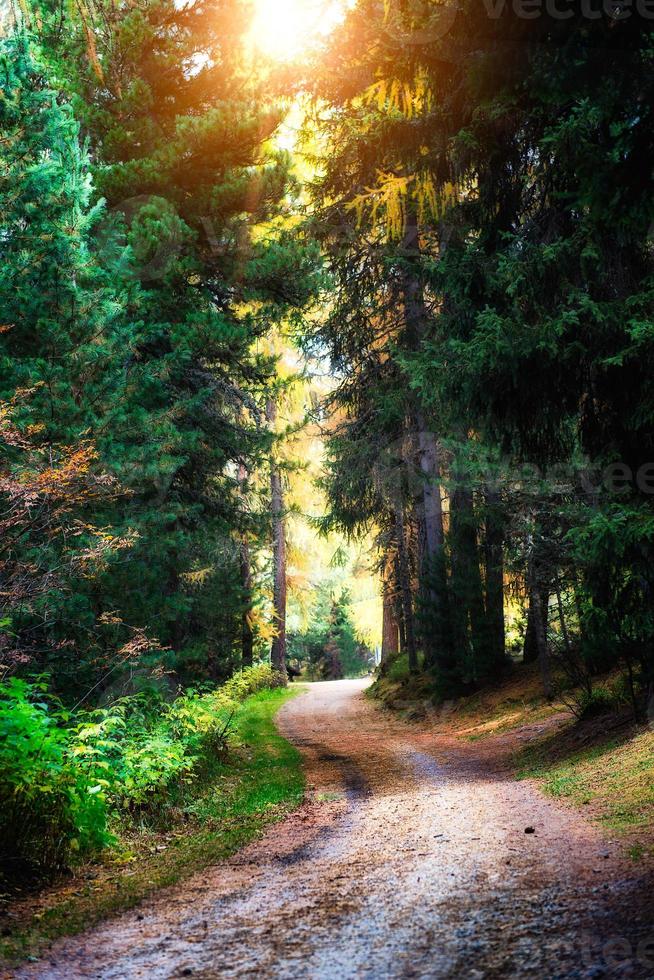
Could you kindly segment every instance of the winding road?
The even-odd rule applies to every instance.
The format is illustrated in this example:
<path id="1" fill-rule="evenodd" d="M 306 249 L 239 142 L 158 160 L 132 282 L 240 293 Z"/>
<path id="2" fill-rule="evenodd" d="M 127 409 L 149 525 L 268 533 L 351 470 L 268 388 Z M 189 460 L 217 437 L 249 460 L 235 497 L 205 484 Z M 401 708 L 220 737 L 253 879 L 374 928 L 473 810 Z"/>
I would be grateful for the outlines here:
<path id="1" fill-rule="evenodd" d="M 410 725 L 364 698 L 364 681 L 314 684 L 284 707 L 277 720 L 281 731 L 301 748 L 306 760 L 309 794 L 301 809 L 234 857 L 82 937 L 58 943 L 47 958 L 17 974 L 20 978 L 127 980 L 133 978 L 340 978 L 585 978 L 654 976 L 654 933 L 651 883 L 624 859 L 619 845 L 608 840 L 576 811 L 544 798 L 533 784 L 514 780 L 501 753 L 435 733 L 429 726 Z"/>

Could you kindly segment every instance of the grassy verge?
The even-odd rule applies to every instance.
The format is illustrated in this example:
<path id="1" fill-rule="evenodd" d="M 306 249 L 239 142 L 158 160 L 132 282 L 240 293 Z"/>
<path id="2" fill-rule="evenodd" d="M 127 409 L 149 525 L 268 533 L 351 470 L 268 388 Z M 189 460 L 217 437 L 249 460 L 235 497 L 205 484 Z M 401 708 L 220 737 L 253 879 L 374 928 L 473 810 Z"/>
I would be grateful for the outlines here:
<path id="1" fill-rule="evenodd" d="M 632 857 L 637 860 L 647 854 L 654 855 L 654 848 L 651 841 L 651 830 L 654 823 L 654 732 L 639 730 L 625 723 L 617 733 L 606 732 L 612 722 L 611 716 L 596 720 L 594 725 L 571 725 L 566 729 L 521 750 L 515 757 L 519 778 L 536 778 L 547 795 L 567 800 L 573 805 L 589 808 L 589 815 L 600 822 L 612 835 L 623 838 Z M 579 748 L 579 741 L 587 743 Z"/>
<path id="2" fill-rule="evenodd" d="M 399 657 L 389 664 L 385 673 L 378 676 L 366 692 L 367 697 L 381 702 L 385 707 L 403 714 L 409 719 L 419 719 L 437 704 L 437 696 L 433 680 L 427 673 L 420 672 L 411 676 L 409 671 L 408 658 L 405 654 Z"/>
<path id="3" fill-rule="evenodd" d="M 277 733 L 273 717 L 285 701 L 299 692 L 299 688 L 284 690 L 264 690 L 247 699 L 236 714 L 231 751 L 210 761 L 200 782 L 201 790 L 168 813 L 165 828 L 125 826 L 118 828 L 119 844 L 107 854 L 102 863 L 80 867 L 74 875 L 38 896 L 21 900 L 0 921 L 0 955 L 7 961 L 35 957 L 56 938 L 77 933 L 111 915 L 133 907 L 156 890 L 175 883 L 228 856 L 258 836 L 271 823 L 284 817 L 301 802 L 305 788 L 300 753 Z"/>

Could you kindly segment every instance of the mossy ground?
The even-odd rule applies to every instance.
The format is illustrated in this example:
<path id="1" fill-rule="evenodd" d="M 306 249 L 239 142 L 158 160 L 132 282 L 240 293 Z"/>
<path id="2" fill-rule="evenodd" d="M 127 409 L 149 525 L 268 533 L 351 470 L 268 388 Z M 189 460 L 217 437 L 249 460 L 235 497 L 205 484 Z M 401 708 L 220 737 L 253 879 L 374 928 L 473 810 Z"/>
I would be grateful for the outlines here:
<path id="1" fill-rule="evenodd" d="M 301 754 L 278 734 L 273 718 L 284 702 L 300 691 L 300 687 L 286 690 L 262 691 L 246 700 L 234 720 L 234 736 L 231 751 L 209 763 L 202 782 L 202 791 L 167 813 L 164 826 L 129 824 L 118 828 L 119 844 L 103 856 L 102 862 L 78 868 L 72 876 L 58 882 L 37 895 L 28 895 L 8 907 L 0 920 L 0 954 L 7 962 L 36 956 L 56 938 L 80 932 L 111 915 L 133 907 L 156 890 L 175 883 L 227 857 L 257 837 L 271 823 L 281 819 L 299 805 L 305 793 Z"/>

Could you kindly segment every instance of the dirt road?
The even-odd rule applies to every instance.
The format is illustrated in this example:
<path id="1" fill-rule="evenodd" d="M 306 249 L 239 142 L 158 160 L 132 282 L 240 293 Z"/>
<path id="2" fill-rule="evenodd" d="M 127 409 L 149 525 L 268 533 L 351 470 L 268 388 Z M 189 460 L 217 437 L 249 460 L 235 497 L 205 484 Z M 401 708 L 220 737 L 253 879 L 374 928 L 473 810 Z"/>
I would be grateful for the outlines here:
<path id="1" fill-rule="evenodd" d="M 132 978 L 339 978 L 634 977 L 654 977 L 654 932 L 651 915 L 651 887 L 606 839 L 578 814 L 542 797 L 533 784 L 515 781 L 497 757 L 481 743 L 467 744 L 403 722 L 365 700 L 362 681 L 317 684 L 282 709 L 279 728 L 305 752 L 310 790 L 307 802 L 300 811 L 229 861 L 160 896 L 147 905 L 80 938 L 59 944 L 48 958 L 19 973 L 18 977 L 123 979 Z"/>

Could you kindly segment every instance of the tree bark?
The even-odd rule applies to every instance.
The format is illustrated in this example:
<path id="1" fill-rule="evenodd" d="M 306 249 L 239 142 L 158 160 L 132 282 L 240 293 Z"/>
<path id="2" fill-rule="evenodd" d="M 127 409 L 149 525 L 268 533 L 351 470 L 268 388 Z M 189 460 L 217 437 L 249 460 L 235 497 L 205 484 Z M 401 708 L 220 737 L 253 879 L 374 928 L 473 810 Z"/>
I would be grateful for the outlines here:
<path id="1" fill-rule="evenodd" d="M 485 494 L 486 512 L 486 529 L 484 546 L 486 571 L 486 608 L 491 647 L 493 659 L 497 664 L 503 664 L 506 658 L 506 630 L 504 608 L 504 518 L 500 496 L 496 489 L 487 486 Z"/>
<path id="2" fill-rule="evenodd" d="M 398 505 L 396 509 L 396 532 L 398 548 L 398 559 L 405 639 L 410 672 L 418 672 L 418 662 L 413 607 L 413 599 L 411 587 L 411 577 L 406 540 L 404 512 L 402 506 Z"/>
<path id="3" fill-rule="evenodd" d="M 394 558 L 387 556 L 384 565 L 383 588 L 383 615 L 381 661 L 381 672 L 385 672 L 390 662 L 397 657 L 399 650 L 399 627 L 396 610 L 395 579 L 393 572 Z"/>
<path id="4" fill-rule="evenodd" d="M 253 663 L 254 637 L 251 622 L 253 587 L 249 545 L 247 540 L 244 536 L 240 544 L 241 578 L 245 602 L 242 614 L 241 625 L 242 668 L 251 667 Z"/>
<path id="5" fill-rule="evenodd" d="M 566 622 L 559 579 L 557 576 L 556 585 L 556 593 L 557 605 L 561 630 L 565 649 L 567 654 L 570 654 L 571 650 L 571 645 L 569 633 Z"/>
<path id="6" fill-rule="evenodd" d="M 465 477 L 455 475 L 456 482 L 451 499 L 452 577 L 451 587 L 454 601 L 452 618 L 457 624 L 456 646 L 461 650 L 472 651 L 472 662 L 469 666 L 470 677 L 465 680 L 483 681 L 493 674 L 490 651 L 490 635 L 487 622 L 477 540 L 476 518 L 472 491 L 465 481 Z"/>
<path id="7" fill-rule="evenodd" d="M 536 614 L 535 605 L 533 599 L 533 589 L 529 586 L 527 622 L 525 636 L 523 655 L 523 661 L 526 663 L 536 663 L 539 658 L 539 651 L 536 627 Z M 547 617 L 547 613 L 549 602 L 549 594 L 545 591 L 541 591 L 540 607 L 541 611 L 541 617 Z M 543 629 L 547 632 L 547 623 L 544 619 L 543 624 Z"/>
<path id="8" fill-rule="evenodd" d="M 450 642 L 447 614 L 447 583 L 443 557 L 444 535 L 441 484 L 442 480 L 440 451 L 437 436 L 432 432 L 418 398 L 414 398 L 413 422 L 415 426 L 421 483 L 419 504 L 416 508 L 419 525 L 420 549 L 420 589 L 429 624 L 422 635 L 426 664 L 433 665 L 443 656 Z M 428 330 L 429 322 L 422 283 L 417 270 L 407 269 L 403 277 L 403 297 L 407 344 L 410 349 L 418 349 Z M 421 252 L 418 222 L 415 208 L 408 206 L 403 243 L 403 254 L 408 266 L 419 262 Z"/>
<path id="9" fill-rule="evenodd" d="M 552 697 L 552 688 L 550 662 L 546 628 L 548 618 L 547 613 L 547 605 L 543 609 L 543 595 L 537 584 L 533 583 L 532 588 L 531 600 L 534 610 L 534 625 L 535 635 L 538 652 L 538 657 L 544 693 L 547 699 Z"/>
<path id="10" fill-rule="evenodd" d="M 241 617 L 241 659 L 243 668 L 252 666 L 253 658 L 254 638 L 251 623 L 251 618 L 253 606 L 253 582 L 249 544 L 246 534 L 242 533 L 240 544 L 240 561 L 241 581 L 243 592 L 243 609 Z M 239 465 L 238 478 L 242 497 L 245 505 L 246 497 L 247 468 L 242 461 Z"/>
<path id="11" fill-rule="evenodd" d="M 398 593 L 395 600 L 395 615 L 398 623 L 399 641 L 399 647 L 401 655 L 407 654 L 407 647 L 403 600 L 401 588 L 401 577 L 398 557 L 396 554 L 394 565 L 395 579 L 398 584 Z"/>
<path id="12" fill-rule="evenodd" d="M 286 622 L 287 586 L 286 529 L 282 475 L 273 451 L 271 452 L 270 467 L 271 508 L 273 543 L 273 612 L 275 633 L 271 649 L 271 662 L 273 669 L 286 678 Z M 277 409 L 273 399 L 267 401 L 267 419 L 273 428 L 277 418 Z"/>
<path id="13" fill-rule="evenodd" d="M 416 420 L 419 430 L 419 462 L 422 475 L 424 479 L 423 498 L 423 513 L 426 550 L 429 557 L 442 554 L 444 543 L 443 513 L 441 493 L 441 467 L 439 447 L 435 435 L 427 430 L 427 423 L 422 413 L 417 411 Z"/>

